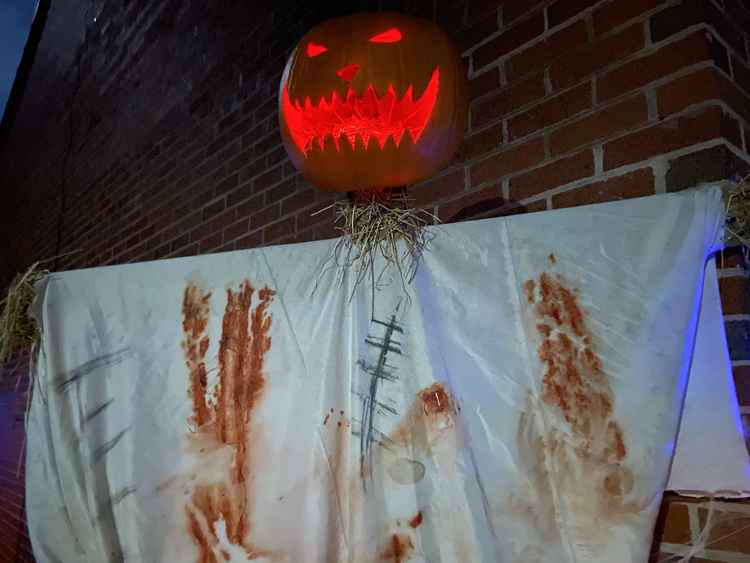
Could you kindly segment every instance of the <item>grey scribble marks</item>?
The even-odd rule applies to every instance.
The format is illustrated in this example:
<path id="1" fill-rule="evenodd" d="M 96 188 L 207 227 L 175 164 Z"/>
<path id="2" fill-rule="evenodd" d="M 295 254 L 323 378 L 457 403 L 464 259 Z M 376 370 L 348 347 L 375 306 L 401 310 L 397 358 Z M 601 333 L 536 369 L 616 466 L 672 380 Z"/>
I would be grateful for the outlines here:
<path id="1" fill-rule="evenodd" d="M 178 477 L 175 475 L 161 482 L 155 487 L 154 492 L 156 493 L 160 493 L 178 481 Z"/>
<path id="2" fill-rule="evenodd" d="M 99 504 L 97 520 L 110 517 L 112 508 L 117 505 L 130 495 L 137 491 L 137 487 L 133 486 L 127 486 L 122 489 Z"/>
<path id="3" fill-rule="evenodd" d="M 113 403 L 114 399 L 109 399 L 109 400 L 93 409 L 86 415 L 84 420 L 84 424 L 88 423 L 99 415 Z"/>
<path id="4" fill-rule="evenodd" d="M 78 381 L 85 376 L 100 369 L 116 365 L 121 363 L 127 359 L 131 354 L 130 348 L 123 348 L 123 349 L 94 358 L 67 372 L 57 375 L 57 389 L 60 393 L 66 391 L 70 386 Z"/>
<path id="5" fill-rule="evenodd" d="M 383 337 L 368 335 L 365 340 L 367 345 L 377 350 L 377 360 L 373 363 L 369 362 L 364 358 L 360 358 L 357 363 L 361 370 L 369 376 L 369 383 L 364 390 L 355 393 L 360 396 L 362 403 L 362 416 L 359 422 L 359 431 L 354 433 L 360 437 L 360 473 L 363 478 L 369 475 L 372 469 L 370 461 L 372 444 L 377 442 L 387 446 L 384 434 L 376 428 L 376 415 L 395 415 L 399 414 L 392 406 L 378 399 L 378 391 L 383 381 L 396 382 L 399 378 L 394 374 L 396 367 L 388 363 L 388 354 L 402 355 L 401 344 L 393 338 L 396 333 L 403 334 L 404 330 L 396 319 L 400 304 L 391 316 L 390 320 L 386 322 L 373 318 L 372 323 L 384 328 Z"/>
<path id="6" fill-rule="evenodd" d="M 115 437 L 96 448 L 93 454 L 93 464 L 96 464 L 115 447 L 124 436 L 130 429 L 130 426 L 118 433 Z"/>

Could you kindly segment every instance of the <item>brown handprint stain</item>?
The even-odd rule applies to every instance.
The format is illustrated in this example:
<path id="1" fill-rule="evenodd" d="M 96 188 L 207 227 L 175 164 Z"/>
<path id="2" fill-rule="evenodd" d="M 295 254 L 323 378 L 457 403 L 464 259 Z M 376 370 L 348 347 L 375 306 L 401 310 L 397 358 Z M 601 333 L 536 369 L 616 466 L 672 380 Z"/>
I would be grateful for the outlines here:
<path id="1" fill-rule="evenodd" d="M 275 293 L 267 287 L 257 291 L 257 304 L 252 308 L 255 290 L 247 279 L 237 290 L 227 289 L 227 302 L 222 321 L 222 333 L 219 348 L 219 369 L 218 382 L 214 394 L 208 392 L 205 358 L 210 339 L 206 333 L 211 295 L 192 284 L 185 289 L 183 301 L 183 348 L 189 375 L 189 391 L 193 412 L 189 422 L 195 427 L 188 437 L 202 452 L 229 448 L 231 462 L 223 481 L 195 486 L 186 509 L 189 531 L 199 551 L 198 563 L 219 563 L 219 557 L 226 559 L 226 552 L 218 550 L 217 522 L 224 521 L 228 542 L 244 549 L 249 560 L 267 554 L 253 547 L 248 538 L 251 526 L 247 502 L 249 490 L 251 459 L 247 448 L 254 408 L 262 397 L 266 380 L 263 372 L 264 358 L 271 345 L 269 334 L 272 319 L 267 310 Z"/>
<path id="2" fill-rule="evenodd" d="M 519 423 L 518 445 L 535 490 L 545 500 L 516 508 L 527 514 L 546 533 L 551 533 L 555 525 L 550 502 L 552 489 L 557 491 L 571 517 L 584 525 L 576 528 L 578 533 L 594 533 L 598 527 L 624 515 L 639 512 L 642 503 L 632 498 L 633 475 L 627 464 L 627 449 L 623 431 L 613 412 L 614 394 L 595 346 L 595 339 L 586 322 L 586 315 L 579 302 L 579 290 L 570 287 L 563 277 L 544 272 L 535 280 L 527 280 L 524 285 L 525 304 L 538 336 L 537 356 L 544 369 L 539 403 L 530 402 Z M 557 416 L 561 419 L 548 427 L 540 413 L 546 409 L 553 419 Z"/>

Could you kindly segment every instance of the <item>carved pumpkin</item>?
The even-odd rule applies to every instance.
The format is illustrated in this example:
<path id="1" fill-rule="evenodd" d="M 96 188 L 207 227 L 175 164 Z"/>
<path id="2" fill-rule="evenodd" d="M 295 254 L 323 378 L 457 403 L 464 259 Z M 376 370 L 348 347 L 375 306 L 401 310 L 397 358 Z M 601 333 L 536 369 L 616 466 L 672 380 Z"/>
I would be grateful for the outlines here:
<path id="1" fill-rule="evenodd" d="M 324 190 L 345 191 L 405 185 L 429 177 L 449 162 L 463 137 L 467 113 L 466 70 L 449 36 L 432 22 L 395 13 L 361 13 L 324 22 L 307 33 L 292 52 L 282 76 L 279 99 L 280 128 L 285 145 L 292 161 L 308 180 Z"/>

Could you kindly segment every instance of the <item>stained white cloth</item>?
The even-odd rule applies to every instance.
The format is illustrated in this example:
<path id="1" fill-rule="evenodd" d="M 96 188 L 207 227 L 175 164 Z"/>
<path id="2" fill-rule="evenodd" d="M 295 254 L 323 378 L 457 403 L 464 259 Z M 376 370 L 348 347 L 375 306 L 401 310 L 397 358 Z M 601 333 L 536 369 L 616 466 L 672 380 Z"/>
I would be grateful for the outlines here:
<path id="1" fill-rule="evenodd" d="M 705 260 L 718 246 L 724 210 L 718 188 L 438 227 L 407 295 L 393 268 L 356 288 L 352 271 L 337 284 L 336 270 L 324 267 L 335 240 L 52 274 L 34 306 L 44 331 L 28 428 L 27 511 L 34 552 L 39 562 L 207 562 L 217 561 L 364 562 L 375 561 L 646 562 L 652 529 L 669 472 L 693 344 Z"/>

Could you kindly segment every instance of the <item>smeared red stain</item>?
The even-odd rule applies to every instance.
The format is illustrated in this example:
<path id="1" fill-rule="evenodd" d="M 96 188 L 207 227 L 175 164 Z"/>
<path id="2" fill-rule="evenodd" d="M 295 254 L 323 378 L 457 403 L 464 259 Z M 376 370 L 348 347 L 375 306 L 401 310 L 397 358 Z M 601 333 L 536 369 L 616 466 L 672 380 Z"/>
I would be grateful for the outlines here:
<path id="1" fill-rule="evenodd" d="M 267 311 L 275 292 L 265 287 L 258 292 L 259 304 L 251 308 L 254 290 L 249 281 L 244 281 L 238 291 L 227 289 L 227 302 L 222 322 L 222 332 L 219 349 L 219 372 L 215 403 L 207 401 L 206 375 L 203 357 L 208 347 L 208 337 L 204 335 L 207 325 L 209 294 L 203 294 L 188 285 L 183 302 L 183 325 L 187 361 L 190 372 L 190 394 L 193 401 L 193 419 L 198 426 L 197 431 L 201 438 L 209 438 L 219 445 L 231 447 L 233 454 L 226 481 L 212 484 L 195 486 L 187 509 L 189 531 L 199 550 L 198 563 L 213 563 L 217 561 L 213 547 L 218 542 L 213 528 L 220 519 L 224 521 L 229 542 L 245 549 L 249 559 L 257 558 L 262 554 L 248 543 L 250 525 L 247 507 L 248 486 L 247 481 L 251 460 L 247 447 L 254 408 L 262 396 L 265 383 L 263 369 L 265 356 L 271 345 L 270 337 L 271 317 Z M 194 342 L 200 342 L 198 348 L 199 362 L 191 361 L 195 352 Z M 191 367 L 195 365 L 202 366 L 202 371 Z M 195 441 L 196 436 L 188 434 Z"/>
<path id="2" fill-rule="evenodd" d="M 542 399 L 546 403 L 557 407 L 573 430 L 584 439 L 582 455 L 593 455 L 593 434 L 607 427 L 609 440 L 606 446 L 594 448 L 599 450 L 598 454 L 610 461 L 623 459 L 627 454 L 618 423 L 611 419 L 613 408 L 612 393 L 602 368 L 602 362 L 590 344 L 593 339 L 586 324 L 583 311 L 578 302 L 578 292 L 566 286 L 561 277 L 542 273 L 538 282 L 538 296 L 536 292 L 537 285 L 531 280 L 527 284 L 536 319 L 536 328 L 542 340 L 538 348 L 538 357 L 545 367 L 542 389 Z"/>
<path id="3" fill-rule="evenodd" d="M 207 374 L 205 364 L 205 357 L 209 343 L 208 337 L 204 335 L 208 323 L 210 292 L 204 292 L 194 284 L 189 284 L 184 291 L 182 309 L 183 322 L 182 322 L 184 338 L 182 342 L 186 365 L 189 371 L 189 393 L 193 406 L 193 415 L 191 421 L 198 426 L 205 424 L 210 418 L 209 408 L 206 399 Z"/>
<path id="4" fill-rule="evenodd" d="M 204 531 L 193 512 L 187 508 L 188 527 L 190 534 L 198 548 L 198 556 L 197 563 L 218 563 L 213 551 L 212 546 L 216 545 L 218 541 L 213 531 Z"/>
<path id="5" fill-rule="evenodd" d="M 527 303 L 532 304 L 534 303 L 535 298 L 534 294 L 535 290 L 535 282 L 532 280 L 527 280 L 523 285 L 524 293 Z"/>
<path id="6" fill-rule="evenodd" d="M 459 412 L 458 403 L 443 383 L 435 383 L 417 393 L 414 401 L 397 426 L 389 435 L 390 439 L 397 444 L 406 445 L 422 450 L 429 449 L 434 442 L 448 429 L 455 427 L 455 420 Z"/>
<path id="7" fill-rule="evenodd" d="M 326 414 L 325 419 L 324 417 L 323 425 L 326 425 L 330 418 L 330 414 Z"/>
<path id="8" fill-rule="evenodd" d="M 221 550 L 221 554 L 223 558 L 225 561 L 229 561 L 230 559 L 230 554 L 225 550 Z"/>
<path id="9" fill-rule="evenodd" d="M 340 421 L 338 421 L 337 424 L 338 427 L 341 427 L 342 426 L 342 422 Z"/>
<path id="10" fill-rule="evenodd" d="M 557 263 L 556 262 L 556 258 L 554 254 L 555 253 L 550 253 L 548 257 L 549 262 L 553 264 Z"/>
<path id="11" fill-rule="evenodd" d="M 621 426 L 614 417 L 613 410 L 614 397 L 601 360 L 594 346 L 595 339 L 587 325 L 584 312 L 578 301 L 579 290 L 569 288 L 562 277 L 543 273 L 538 280 L 528 280 L 524 285 L 526 300 L 531 307 L 540 341 L 537 352 L 544 369 L 541 398 L 544 403 L 559 410 L 572 432 L 574 440 L 565 439 L 565 444 L 575 444 L 563 447 L 563 441 L 551 434 L 537 444 L 545 450 L 538 454 L 542 457 L 555 456 L 559 458 L 558 471 L 563 471 L 567 465 L 563 461 L 565 447 L 569 448 L 577 458 L 576 464 L 601 476 L 600 491 L 615 498 L 607 509 L 611 511 L 637 510 L 634 503 L 625 503 L 620 497 L 630 491 L 633 479 L 632 474 L 623 464 L 628 454 Z"/>
<path id="12" fill-rule="evenodd" d="M 424 414 L 429 415 L 448 412 L 453 409 L 451 400 L 441 383 L 436 383 L 418 393 L 418 395 L 422 403 Z"/>
<path id="13" fill-rule="evenodd" d="M 392 534 L 386 547 L 381 554 L 381 560 L 397 563 L 402 563 L 408 560 L 414 549 L 414 545 L 410 536 L 396 533 L 398 534 Z"/>
<path id="14" fill-rule="evenodd" d="M 409 521 L 409 525 L 411 528 L 415 528 L 415 529 L 421 525 L 423 520 L 423 515 L 421 511 L 418 511 L 416 515 L 411 519 Z"/>

